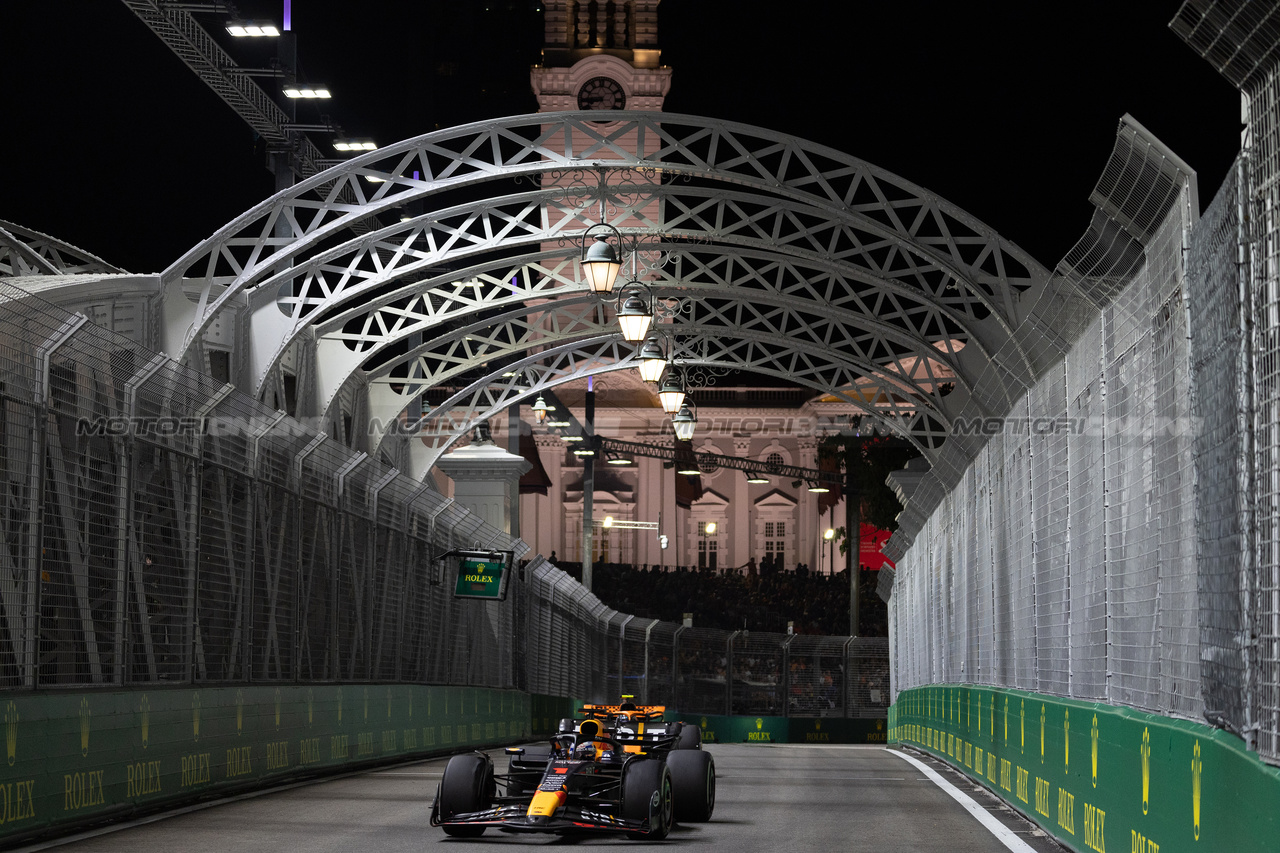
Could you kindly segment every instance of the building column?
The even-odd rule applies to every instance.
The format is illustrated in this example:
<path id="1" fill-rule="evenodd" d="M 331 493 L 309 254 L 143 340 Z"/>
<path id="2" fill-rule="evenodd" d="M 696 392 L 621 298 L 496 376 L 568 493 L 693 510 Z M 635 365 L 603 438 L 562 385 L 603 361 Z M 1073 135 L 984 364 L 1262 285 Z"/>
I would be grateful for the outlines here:
<path id="1" fill-rule="evenodd" d="M 729 544 L 729 558 L 728 565 L 739 566 L 745 565 L 755 555 L 751 545 L 754 533 L 751 523 L 752 494 L 750 485 L 746 481 L 746 476 L 741 472 L 734 472 L 734 484 L 730 498 L 729 512 L 732 518 L 726 520 L 731 526 Z M 752 442 L 750 438 L 734 437 L 733 442 L 734 456 L 743 459 L 752 458 L 750 452 Z"/>
<path id="2" fill-rule="evenodd" d="M 807 484 L 801 484 L 798 496 L 797 519 L 797 563 L 806 563 L 812 571 L 816 564 L 817 544 L 820 540 L 818 509 L 818 494 L 808 491 Z M 810 437 L 805 437 L 798 440 L 799 460 L 799 467 L 817 469 L 817 439 Z"/>
<path id="3" fill-rule="evenodd" d="M 446 454 L 437 462 L 437 466 L 453 481 L 453 496 L 456 503 L 474 512 L 490 524 L 510 534 L 512 530 L 513 506 L 517 505 L 520 476 L 533 466 L 521 457 L 503 450 L 486 437 L 467 446 Z"/>

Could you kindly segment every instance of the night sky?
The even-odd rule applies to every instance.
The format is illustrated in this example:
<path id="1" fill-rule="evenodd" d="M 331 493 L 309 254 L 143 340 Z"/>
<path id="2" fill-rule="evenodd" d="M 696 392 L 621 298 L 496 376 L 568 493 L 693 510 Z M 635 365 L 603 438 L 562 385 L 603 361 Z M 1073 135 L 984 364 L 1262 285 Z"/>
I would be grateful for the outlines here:
<path id="1" fill-rule="evenodd" d="M 1091 212 L 1087 200 L 1110 151 L 1119 119 L 1127 111 L 1198 171 L 1202 206 L 1211 200 L 1239 148 L 1239 94 L 1167 28 L 1181 2 L 938 2 L 661 0 L 659 32 L 664 62 L 675 70 L 667 111 L 705 115 L 782 130 L 850 153 L 933 191 L 976 216 L 1051 268 L 1084 232 Z M 118 0 L 45 0 L 3 5 L 0 73 L 5 99 L 0 217 L 58 237 L 133 272 L 158 272 L 203 238 L 272 193 L 263 147 L 247 127 Z M 351 135 L 368 135 L 384 144 L 460 123 L 535 111 L 528 73 L 542 43 L 541 17 L 535 0 L 420 0 L 416 2 L 293 0 L 293 23 L 305 76 L 335 91 L 325 111 Z M 264 66 L 275 49 L 270 42 L 224 41 L 242 66 Z M 240 0 L 245 17 L 281 18 L 281 0 Z M 199 18 L 219 38 L 222 15 Z"/>

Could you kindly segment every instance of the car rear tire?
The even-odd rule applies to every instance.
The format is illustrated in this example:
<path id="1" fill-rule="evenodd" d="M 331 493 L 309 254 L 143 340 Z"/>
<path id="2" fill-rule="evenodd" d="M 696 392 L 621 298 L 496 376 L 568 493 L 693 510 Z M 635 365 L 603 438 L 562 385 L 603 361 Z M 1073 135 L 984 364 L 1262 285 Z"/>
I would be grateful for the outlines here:
<path id="1" fill-rule="evenodd" d="M 629 837 L 636 840 L 643 839 L 660 840 L 666 837 L 674 823 L 674 795 L 671 774 L 665 762 L 655 759 L 633 759 L 624 766 L 621 780 L 622 796 L 622 817 L 628 820 L 646 820 L 650 818 L 651 804 L 656 793 L 659 800 L 652 810 L 653 819 L 649 833 L 633 833 Z"/>
<path id="2" fill-rule="evenodd" d="M 674 805 L 674 819 L 683 822 L 705 822 L 711 818 L 715 804 L 716 784 L 713 758 L 709 752 L 698 750 L 672 751 L 666 759 L 673 783 Z"/>
<path id="3" fill-rule="evenodd" d="M 478 754 L 465 754 L 452 757 L 446 765 L 441 781 L 438 808 L 440 819 L 447 820 L 457 815 L 480 811 L 491 806 L 495 787 L 492 764 L 486 757 Z M 483 834 L 485 826 L 458 825 L 454 826 L 446 825 L 442 827 L 447 835 L 458 837 L 477 837 Z"/>
<path id="4" fill-rule="evenodd" d="M 702 739 L 702 735 L 701 728 L 695 724 L 689 723 L 683 723 L 680 731 L 679 738 L 674 748 L 678 750 L 688 750 L 701 749 Z"/>

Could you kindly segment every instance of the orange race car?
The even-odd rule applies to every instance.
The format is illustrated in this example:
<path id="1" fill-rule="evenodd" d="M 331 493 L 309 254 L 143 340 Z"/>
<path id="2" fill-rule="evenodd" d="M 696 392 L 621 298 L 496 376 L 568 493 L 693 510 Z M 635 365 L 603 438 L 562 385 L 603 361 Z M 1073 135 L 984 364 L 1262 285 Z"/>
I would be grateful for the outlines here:
<path id="1" fill-rule="evenodd" d="M 664 706 L 635 706 L 626 696 L 620 705 L 585 705 L 575 718 L 562 720 L 548 747 L 509 747 L 507 774 L 496 774 L 489 755 L 477 752 L 453 756 L 446 766 L 432 810 L 431 823 L 453 836 L 480 836 L 488 826 L 512 832 L 555 832 L 598 831 L 623 832 L 639 838 L 664 839 L 675 821 L 709 821 L 715 804 L 715 773 L 713 757 L 701 748 L 700 728 L 690 724 L 664 721 Z"/>

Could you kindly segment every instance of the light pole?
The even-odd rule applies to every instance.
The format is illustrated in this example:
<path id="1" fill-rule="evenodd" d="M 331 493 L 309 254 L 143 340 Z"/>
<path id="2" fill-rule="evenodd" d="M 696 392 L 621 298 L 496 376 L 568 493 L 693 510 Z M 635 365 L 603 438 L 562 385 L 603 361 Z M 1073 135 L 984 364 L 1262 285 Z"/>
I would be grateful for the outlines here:
<path id="1" fill-rule="evenodd" d="M 824 531 L 823 538 L 829 542 L 829 572 L 832 577 L 835 573 L 834 541 L 835 530 L 829 527 Z"/>

